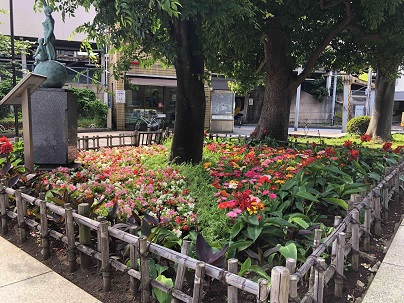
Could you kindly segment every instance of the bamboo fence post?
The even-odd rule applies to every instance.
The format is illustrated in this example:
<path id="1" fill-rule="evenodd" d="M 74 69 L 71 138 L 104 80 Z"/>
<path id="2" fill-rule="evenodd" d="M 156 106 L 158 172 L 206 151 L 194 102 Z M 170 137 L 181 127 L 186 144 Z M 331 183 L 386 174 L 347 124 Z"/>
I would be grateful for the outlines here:
<path id="1" fill-rule="evenodd" d="M 355 199 L 355 195 L 353 194 L 351 194 L 350 199 L 348 202 L 348 208 L 347 213 L 349 214 L 352 210 L 354 207 Z M 350 238 L 352 234 L 352 223 L 350 222 L 348 222 L 346 229 L 346 234 L 347 238 Z"/>
<path id="2" fill-rule="evenodd" d="M 257 303 L 267 302 L 267 300 L 269 296 L 268 281 L 265 279 L 259 279 L 258 282 L 258 288 Z"/>
<path id="3" fill-rule="evenodd" d="M 351 240 L 352 246 L 352 259 L 351 261 L 352 265 L 352 269 L 356 272 L 358 271 L 359 263 L 359 211 L 355 208 L 352 212 L 352 219 L 353 223 L 352 228 L 352 242 Z"/>
<path id="4" fill-rule="evenodd" d="M 21 199 L 23 212 L 24 217 L 27 216 L 27 203 L 23 198 Z M 25 188 L 26 187 L 23 186 L 19 187 L 20 193 L 22 193 Z M 8 199 L 8 196 L 7 197 Z"/>
<path id="5" fill-rule="evenodd" d="M 295 273 L 296 267 L 296 260 L 293 258 L 287 258 L 286 261 L 286 267 L 289 271 L 289 272 L 291 275 Z"/>
<path id="6" fill-rule="evenodd" d="M 49 236 L 48 227 L 47 210 L 47 206 L 45 200 L 44 202 L 45 197 L 44 193 L 40 193 L 39 195 L 40 203 L 40 220 L 41 228 L 40 232 L 41 236 L 41 249 L 42 255 L 44 260 L 48 259 L 50 255 Z"/>
<path id="7" fill-rule="evenodd" d="M 193 296 L 192 303 L 198 303 L 202 302 L 203 296 L 202 289 L 203 291 L 203 285 L 205 270 L 205 263 L 203 262 L 197 262 L 196 267 L 194 281 Z"/>
<path id="8" fill-rule="evenodd" d="M 315 273 L 314 294 L 314 302 L 319 303 L 323 303 L 323 297 L 325 281 L 324 282 L 325 266 L 326 264 L 324 259 L 318 256 L 317 261 Z"/>
<path id="9" fill-rule="evenodd" d="M 270 303 L 287 303 L 289 295 L 289 285 L 290 275 L 289 270 L 285 267 L 279 266 L 275 266 L 271 272 L 271 284 L 270 299 Z M 266 298 L 265 297 L 261 297 L 258 302 L 265 302 Z M 267 287 L 267 283 L 265 286 Z M 260 288 L 261 291 L 261 287 Z"/>
<path id="10" fill-rule="evenodd" d="M 96 146 L 98 150 L 100 147 L 100 138 L 97 134 L 96 139 Z"/>
<path id="11" fill-rule="evenodd" d="M 389 215 L 388 203 L 389 197 L 388 199 L 389 193 L 389 188 L 388 184 L 385 183 L 383 186 L 383 219 L 386 223 L 388 221 Z"/>
<path id="12" fill-rule="evenodd" d="M 129 244 L 130 250 L 130 268 L 136 270 L 138 269 L 138 258 L 139 246 L 139 242 L 137 242 L 137 245 Z M 137 291 L 139 287 L 139 283 L 138 283 L 137 279 L 132 276 L 130 276 L 130 291 L 132 296 L 135 296 Z M 135 226 L 131 226 L 129 230 L 129 234 L 135 235 L 137 229 Z"/>
<path id="13" fill-rule="evenodd" d="M 97 229 L 97 251 L 101 253 L 101 225 L 99 225 Z M 101 260 L 97 260 L 97 270 L 101 275 L 102 264 Z M 97 216 L 97 222 L 101 222 L 105 219 L 101 216 Z"/>
<path id="14" fill-rule="evenodd" d="M 111 290 L 111 279 L 110 272 L 109 251 L 109 243 L 108 222 L 105 220 L 100 223 L 101 237 L 101 258 L 102 266 L 103 288 L 103 292 L 107 292 Z"/>
<path id="15" fill-rule="evenodd" d="M 5 187 L 3 183 L 1 181 L 0 184 L 0 200 L 1 220 L 2 234 L 5 235 L 8 233 L 7 217 L 6 198 L 7 194 L 5 192 Z"/>
<path id="16" fill-rule="evenodd" d="M 20 242 L 23 243 L 27 240 L 26 230 L 25 227 L 25 223 L 24 212 L 23 203 L 21 195 L 21 191 L 22 190 L 18 189 L 16 190 L 15 191 L 16 202 L 17 208 L 17 212 L 18 218 L 17 216 L 18 221 L 18 225 L 20 237 Z"/>
<path id="17" fill-rule="evenodd" d="M 91 241 L 90 228 L 82 224 L 79 224 L 79 240 L 80 244 L 87 245 L 91 244 Z M 90 268 L 91 264 L 91 257 L 84 253 L 80 252 L 80 262 L 82 269 L 86 269 Z M 88 203 L 82 203 L 78 205 L 78 214 L 84 216 L 84 217 L 88 217 L 90 213 L 90 207 Z"/>
<path id="18" fill-rule="evenodd" d="M 399 195 L 400 189 L 400 171 L 397 171 L 395 175 L 394 182 L 394 202 L 396 205 L 398 204 L 400 199 Z"/>
<path id="19" fill-rule="evenodd" d="M 315 229 L 313 245 L 313 251 L 315 251 L 318 247 L 320 245 L 321 237 L 321 230 L 319 229 Z M 310 271 L 309 282 L 309 288 L 310 288 L 314 285 L 315 275 L 315 271 L 314 266 L 312 266 Z"/>
<path id="20" fill-rule="evenodd" d="M 343 289 L 343 278 L 345 250 L 345 233 L 341 232 L 337 236 L 338 242 L 336 250 L 336 271 L 335 284 L 334 295 L 339 298 L 342 297 Z"/>
<path id="21" fill-rule="evenodd" d="M 175 281 L 174 286 L 175 289 L 181 290 L 182 288 L 185 275 L 185 273 L 187 269 L 184 265 L 178 263 L 178 267 Z M 181 254 L 188 255 L 190 250 L 191 245 L 191 241 L 183 240 L 181 248 Z M 178 303 L 179 301 L 178 299 L 173 297 L 171 301 L 171 303 Z M 231 259 L 230 258 L 229 263 Z M 236 265 L 237 267 L 237 262 Z"/>
<path id="22" fill-rule="evenodd" d="M 137 148 L 139 146 L 140 142 L 140 138 L 139 131 L 137 130 L 135 130 L 134 135 L 134 144 Z"/>
<path id="23" fill-rule="evenodd" d="M 83 144 L 83 148 L 84 150 L 88 150 L 89 148 L 89 138 L 88 136 L 84 136 Z"/>
<path id="24" fill-rule="evenodd" d="M 375 230 L 374 228 L 375 235 L 380 237 L 381 235 L 381 214 L 380 195 L 380 187 L 379 189 L 378 187 L 374 189 L 374 198 L 373 196 L 374 201 L 374 205 L 375 223 Z"/>
<path id="25" fill-rule="evenodd" d="M 364 230 L 365 234 L 364 235 L 363 249 L 366 253 L 367 252 L 370 250 L 370 243 L 371 237 L 370 237 L 371 217 L 371 210 L 370 203 L 369 199 L 365 199 L 366 203 L 365 209 L 364 226 Z"/>
<path id="26" fill-rule="evenodd" d="M 9 197 L 7 194 L 3 197 L 5 197 L 5 203 L 7 209 L 10 205 L 9 204 Z M 4 186 L 6 189 L 8 184 L 7 179 L 3 178 L 5 179 L 1 179 L 0 181 Z"/>
<path id="27" fill-rule="evenodd" d="M 148 252 L 147 241 L 145 236 L 143 236 L 139 238 L 139 253 L 140 259 L 141 281 L 141 303 L 147 303 L 151 302 L 150 279 L 151 281 L 148 269 Z"/>
<path id="28" fill-rule="evenodd" d="M 76 261 L 75 242 L 74 225 L 72 209 L 70 205 L 71 204 L 67 204 L 65 208 L 65 225 L 67 238 L 68 242 L 67 255 L 68 259 L 69 273 L 73 273 L 76 269 Z"/>
<path id="29" fill-rule="evenodd" d="M 228 286 L 227 289 L 227 293 L 228 303 L 238 303 L 238 290 L 236 287 L 232 286 Z M 237 274 L 238 272 L 238 260 L 234 258 L 232 258 L 228 260 L 228 271 L 232 273 Z"/>
<path id="30" fill-rule="evenodd" d="M 297 293 L 298 285 L 298 279 L 297 275 L 291 274 L 289 280 L 289 297 L 292 302 L 298 302 L 299 300 L 298 291 Z"/>
<path id="31" fill-rule="evenodd" d="M 337 239 L 333 242 L 332 247 L 331 260 L 333 260 L 336 256 Z M 334 230 L 339 226 L 342 220 L 342 217 L 340 216 L 335 216 L 334 219 Z"/>

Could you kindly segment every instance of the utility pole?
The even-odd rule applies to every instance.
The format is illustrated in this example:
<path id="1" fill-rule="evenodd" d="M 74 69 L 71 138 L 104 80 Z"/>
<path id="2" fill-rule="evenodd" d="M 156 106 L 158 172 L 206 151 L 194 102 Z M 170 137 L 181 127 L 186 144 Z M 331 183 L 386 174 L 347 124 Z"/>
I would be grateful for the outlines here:
<path id="1" fill-rule="evenodd" d="M 13 10 L 13 0 L 9 0 L 10 18 L 10 31 L 11 49 L 11 53 L 12 73 L 12 77 L 13 87 L 16 86 L 16 67 L 15 54 L 14 35 L 14 31 Z M 19 136 L 18 117 L 18 106 L 14 104 L 14 110 L 15 130 L 15 136 L 17 137 Z"/>

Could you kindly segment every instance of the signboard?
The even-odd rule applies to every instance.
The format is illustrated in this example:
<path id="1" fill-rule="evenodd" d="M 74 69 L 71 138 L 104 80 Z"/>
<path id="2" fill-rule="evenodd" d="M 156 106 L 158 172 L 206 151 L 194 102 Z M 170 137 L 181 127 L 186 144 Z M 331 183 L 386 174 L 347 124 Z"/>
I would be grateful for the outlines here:
<path id="1" fill-rule="evenodd" d="M 211 102 L 212 106 L 212 116 L 215 115 L 228 115 L 233 116 L 234 102 L 234 97 L 235 97 L 234 93 L 227 91 L 214 91 L 212 94 L 212 98 Z"/>
<path id="2" fill-rule="evenodd" d="M 126 94 L 125 90 L 116 90 L 116 103 L 125 103 L 126 98 Z"/>

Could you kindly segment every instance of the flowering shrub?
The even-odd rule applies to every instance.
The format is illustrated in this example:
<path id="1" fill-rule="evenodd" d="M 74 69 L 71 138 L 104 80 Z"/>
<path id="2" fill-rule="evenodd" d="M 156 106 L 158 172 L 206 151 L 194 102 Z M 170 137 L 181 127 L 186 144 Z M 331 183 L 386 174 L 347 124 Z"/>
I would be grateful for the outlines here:
<path id="1" fill-rule="evenodd" d="M 166 152 L 164 146 L 152 147 L 126 147 L 85 151 L 80 152 L 78 159 L 83 164 L 77 172 L 61 167 L 44 176 L 42 180 L 49 190 L 60 195 L 66 193 L 72 198 L 78 199 L 82 198 L 93 199 L 95 204 L 101 204 L 94 213 L 106 216 L 115 204 L 117 204 L 117 216 L 122 220 L 126 220 L 135 212 L 141 214 L 147 213 L 158 219 L 162 225 L 170 227 L 179 236 L 181 232 L 194 228 L 196 221 L 196 216 L 194 212 L 194 198 L 189 194 L 183 177 L 179 171 L 168 166 L 157 170 L 150 170 L 142 165 L 142 159 Z"/>

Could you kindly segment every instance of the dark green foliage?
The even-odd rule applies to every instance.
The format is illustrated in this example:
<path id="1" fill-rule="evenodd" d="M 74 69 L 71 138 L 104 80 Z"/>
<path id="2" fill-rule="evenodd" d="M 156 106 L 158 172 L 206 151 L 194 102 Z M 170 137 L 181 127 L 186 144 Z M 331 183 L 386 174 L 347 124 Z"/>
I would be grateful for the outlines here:
<path id="1" fill-rule="evenodd" d="M 78 119 L 89 119 L 93 120 L 97 127 L 105 127 L 106 123 L 106 117 L 108 109 L 106 105 L 100 101 L 92 90 L 79 88 L 71 88 L 71 91 L 77 96 L 78 110 Z"/>
<path id="2" fill-rule="evenodd" d="M 353 134 L 357 134 L 361 135 L 365 134 L 368 128 L 371 117 L 369 116 L 359 116 L 350 120 L 347 124 L 347 132 Z"/>

